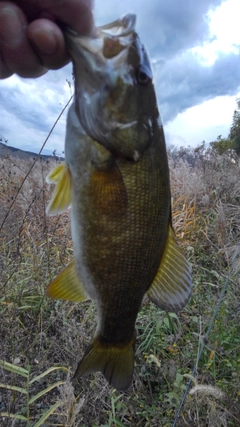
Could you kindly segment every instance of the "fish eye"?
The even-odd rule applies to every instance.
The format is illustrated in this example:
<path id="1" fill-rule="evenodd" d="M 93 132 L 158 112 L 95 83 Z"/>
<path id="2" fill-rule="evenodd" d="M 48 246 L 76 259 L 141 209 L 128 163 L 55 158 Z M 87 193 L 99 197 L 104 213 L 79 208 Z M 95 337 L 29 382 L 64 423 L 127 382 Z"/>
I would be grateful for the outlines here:
<path id="1" fill-rule="evenodd" d="M 147 85 L 151 80 L 152 82 L 152 75 L 150 69 L 145 66 L 141 65 L 140 65 L 137 70 L 136 75 L 137 82 L 141 85 Z"/>

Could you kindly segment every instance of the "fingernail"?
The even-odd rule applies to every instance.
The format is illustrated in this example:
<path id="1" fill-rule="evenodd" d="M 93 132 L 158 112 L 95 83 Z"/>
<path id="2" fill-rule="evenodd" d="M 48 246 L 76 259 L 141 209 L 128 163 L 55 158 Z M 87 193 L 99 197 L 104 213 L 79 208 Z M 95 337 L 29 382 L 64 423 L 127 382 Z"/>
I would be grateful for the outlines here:
<path id="1" fill-rule="evenodd" d="M 24 26 L 19 22 L 19 19 L 16 12 L 11 7 L 7 6 L 4 6 L 0 8 L 0 20 L 1 24 L 0 29 L 0 38 L 1 42 L 7 45 L 12 47 L 18 45 L 23 35 Z"/>

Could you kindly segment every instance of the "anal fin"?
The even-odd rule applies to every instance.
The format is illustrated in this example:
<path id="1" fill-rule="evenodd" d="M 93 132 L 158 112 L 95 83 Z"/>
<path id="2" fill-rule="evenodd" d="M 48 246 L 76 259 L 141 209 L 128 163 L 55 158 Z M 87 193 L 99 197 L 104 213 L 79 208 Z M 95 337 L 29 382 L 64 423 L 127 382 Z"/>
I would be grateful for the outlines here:
<path id="1" fill-rule="evenodd" d="M 75 264 L 73 259 L 68 266 L 54 279 L 54 281 L 49 284 L 46 292 L 47 296 L 54 299 L 60 299 L 72 301 L 77 302 L 82 302 L 90 298 L 87 295 L 83 286 L 79 280 L 75 268 Z"/>
<path id="2" fill-rule="evenodd" d="M 170 224 L 169 229 L 168 237 L 164 253 L 157 273 L 150 288 L 147 293 L 149 298 L 160 308 L 166 311 L 178 312 L 180 310 L 185 306 L 191 294 L 192 283 L 191 276 L 191 269 L 181 249 L 176 242 L 174 232 Z"/>

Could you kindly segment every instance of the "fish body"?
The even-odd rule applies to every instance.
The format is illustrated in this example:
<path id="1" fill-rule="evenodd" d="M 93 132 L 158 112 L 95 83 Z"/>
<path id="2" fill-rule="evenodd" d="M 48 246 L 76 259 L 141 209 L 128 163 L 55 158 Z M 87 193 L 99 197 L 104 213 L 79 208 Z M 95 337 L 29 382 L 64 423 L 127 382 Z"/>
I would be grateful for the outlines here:
<path id="1" fill-rule="evenodd" d="M 190 295 L 191 285 L 190 269 L 180 249 L 176 244 L 171 222 L 171 201 L 168 163 L 163 128 L 158 110 L 149 60 L 144 47 L 135 31 L 135 15 L 127 15 L 121 19 L 99 29 L 97 38 L 82 37 L 67 28 L 65 36 L 69 52 L 73 62 L 75 82 L 75 100 L 68 113 L 65 149 L 65 163 L 49 174 L 48 180 L 57 182 L 56 189 L 48 208 L 50 214 L 59 213 L 71 204 L 71 222 L 74 251 L 74 260 L 48 287 L 47 293 L 50 297 L 81 301 L 90 297 L 96 304 L 98 321 L 96 333 L 77 369 L 75 377 L 100 370 L 112 386 L 123 391 L 131 384 L 134 366 L 135 322 L 145 293 L 160 307 L 168 311 L 178 311 L 185 305 Z"/>

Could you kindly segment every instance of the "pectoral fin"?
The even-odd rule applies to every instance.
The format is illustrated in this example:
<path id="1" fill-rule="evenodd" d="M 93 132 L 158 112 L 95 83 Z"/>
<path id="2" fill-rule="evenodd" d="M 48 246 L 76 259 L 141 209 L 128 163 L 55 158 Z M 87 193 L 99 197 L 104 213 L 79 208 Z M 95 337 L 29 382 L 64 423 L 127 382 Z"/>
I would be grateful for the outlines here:
<path id="1" fill-rule="evenodd" d="M 68 266 L 56 277 L 54 281 L 50 283 L 47 289 L 46 293 L 48 297 L 55 299 L 60 299 L 72 301 L 77 302 L 81 302 L 86 300 L 89 298 L 86 293 L 83 286 L 79 280 L 76 273 L 74 260 L 72 260 Z"/>
<path id="2" fill-rule="evenodd" d="M 96 165 L 91 177 L 89 192 L 92 202 L 96 209 L 99 214 L 103 214 L 109 216 L 116 216 L 124 214 L 126 212 L 128 203 L 127 193 L 123 178 L 119 168 L 116 162 L 112 156 L 106 163 L 100 166 Z"/>
<path id="3" fill-rule="evenodd" d="M 149 297 L 157 306 L 166 311 L 171 311 L 176 312 L 182 309 L 186 305 L 191 293 L 192 284 L 190 267 L 182 251 L 176 242 L 174 232 L 171 226 L 169 226 L 168 240 L 166 246 L 159 269 L 147 294 Z"/>
<path id="4" fill-rule="evenodd" d="M 47 207 L 46 211 L 47 215 L 52 215 L 59 214 L 65 211 L 69 207 L 71 203 L 72 193 L 72 186 L 71 175 L 70 170 L 67 164 L 64 162 L 55 167 L 48 175 L 46 179 L 47 183 L 57 183 L 52 197 Z"/>

